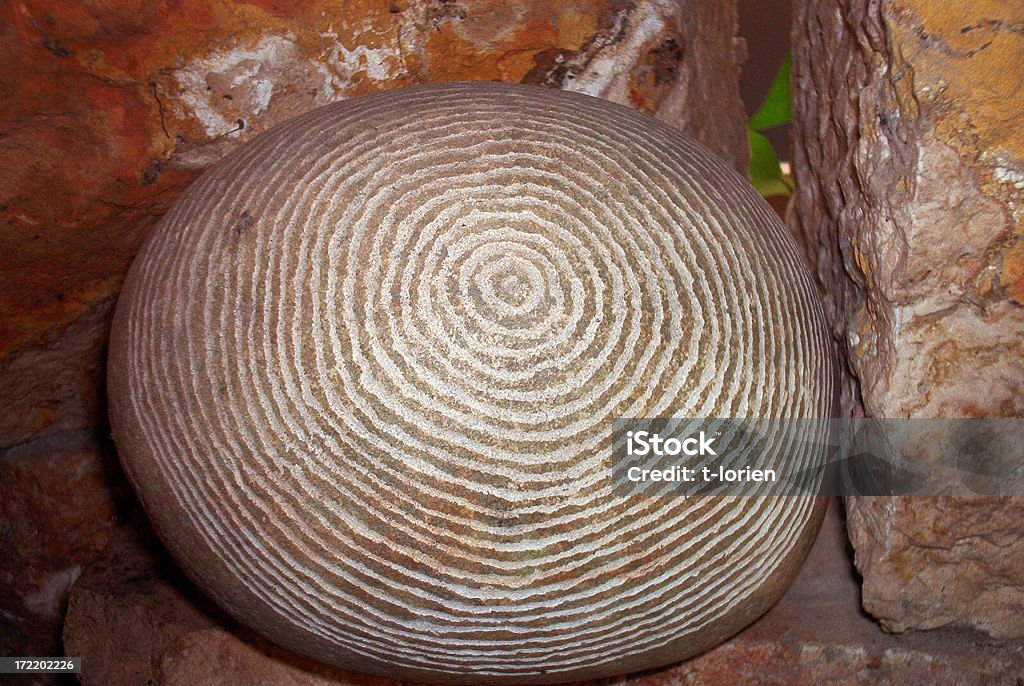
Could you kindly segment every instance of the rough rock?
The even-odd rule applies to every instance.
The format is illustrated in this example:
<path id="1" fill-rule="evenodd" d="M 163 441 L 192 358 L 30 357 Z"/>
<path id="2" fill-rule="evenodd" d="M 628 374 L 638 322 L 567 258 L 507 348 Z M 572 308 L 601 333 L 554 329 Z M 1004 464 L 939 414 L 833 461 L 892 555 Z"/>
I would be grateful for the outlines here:
<path id="1" fill-rule="evenodd" d="M 840 510 L 834 501 L 818 539 L 796 582 L 770 613 L 725 644 L 690 661 L 655 672 L 604 680 L 603 686 L 657 686 L 759 684 L 817 685 L 822 684 L 932 683 L 941 686 L 984 684 L 1015 686 L 1024 662 L 1019 647 L 991 642 L 975 632 L 946 630 L 898 637 L 886 634 L 858 610 L 856 581 L 851 568 Z M 83 656 L 83 686 L 149 683 L 153 686 L 200 683 L 213 686 L 241 683 L 305 685 L 350 684 L 389 686 L 398 682 L 331 670 L 273 647 L 221 615 L 179 574 L 143 527 L 126 527 L 74 587 L 64 634 L 68 654 Z"/>
<path id="2" fill-rule="evenodd" d="M 0 631 L 0 655 L 59 655 L 61 651 L 59 638 L 68 591 L 81 572 L 105 547 L 119 522 L 117 494 L 125 495 L 125 490 L 110 489 L 109 471 L 117 469 L 110 454 L 88 432 L 66 432 L 0 452 L 0 614 L 4 619 L 4 631 Z"/>
<path id="3" fill-rule="evenodd" d="M 848 504 L 851 540 L 857 552 L 858 567 L 864 577 L 863 595 L 865 607 L 889 630 L 925 629 L 966 623 L 998 637 L 1018 637 L 1024 634 L 1024 542 L 1021 530 L 1024 519 L 1024 502 L 1019 498 L 851 498 Z"/>
<path id="4" fill-rule="evenodd" d="M 0 7 L 0 133 L 0 247 L 6 259 L 0 277 L 0 423 L 0 447 L 49 431 L 94 426 L 102 413 L 102 397 L 94 375 L 110 307 L 129 262 L 154 221 L 201 170 L 246 139 L 291 116 L 351 95 L 422 82 L 468 79 L 542 83 L 586 92 L 643 109 L 691 132 L 742 170 L 747 156 L 737 78 L 742 43 L 737 42 L 735 4 L 666 0 L 591 0 L 514 3 L 453 0 L 361 0 L 340 5 L 324 0 L 299 2 L 202 0 L 188 3 L 121 1 L 70 3 L 37 0 Z"/>
<path id="5" fill-rule="evenodd" d="M 794 162 L 798 188 L 792 224 L 804 243 L 825 295 L 835 336 L 849 363 L 843 394 L 846 412 L 881 417 L 1019 417 L 1024 415 L 1024 225 L 1024 133 L 1018 123 L 1024 102 L 1017 66 L 1024 60 L 1024 10 L 1018 2 L 941 3 L 924 0 L 846 0 L 838 5 L 798 2 L 794 25 Z M 1020 506 L 1003 500 L 853 498 L 849 504 L 851 535 L 864 581 L 863 605 L 891 631 L 966 623 L 999 636 L 1024 636 L 1024 526 Z"/>

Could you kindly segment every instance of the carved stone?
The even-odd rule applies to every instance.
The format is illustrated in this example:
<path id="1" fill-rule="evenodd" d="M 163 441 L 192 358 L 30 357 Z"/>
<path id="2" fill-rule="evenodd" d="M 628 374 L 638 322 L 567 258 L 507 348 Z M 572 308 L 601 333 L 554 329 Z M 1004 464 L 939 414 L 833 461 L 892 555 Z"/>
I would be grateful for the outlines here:
<path id="1" fill-rule="evenodd" d="M 114 318 L 109 366 L 111 417 L 119 455 L 155 527 L 184 570 L 228 613 L 287 648 L 344 668 L 411 679 L 456 682 L 554 682 L 624 673 L 677 661 L 725 640 L 769 608 L 792 579 L 816 531 L 823 504 L 811 498 L 628 498 L 613 493 L 607 469 L 609 432 L 613 418 L 667 416 L 823 416 L 831 408 L 831 368 L 824 316 L 789 234 L 749 185 L 706 149 L 657 120 L 595 98 L 534 87 L 463 83 L 420 87 L 346 101 L 297 118 L 240 147 L 194 184 L 161 222 L 131 269 Z"/>

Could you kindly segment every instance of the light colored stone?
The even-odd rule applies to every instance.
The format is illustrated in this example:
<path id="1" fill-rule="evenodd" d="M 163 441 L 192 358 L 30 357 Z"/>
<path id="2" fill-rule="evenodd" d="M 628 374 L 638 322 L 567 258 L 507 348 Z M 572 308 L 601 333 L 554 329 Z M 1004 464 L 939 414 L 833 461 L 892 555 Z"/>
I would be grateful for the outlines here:
<path id="1" fill-rule="evenodd" d="M 1019 498 L 859 498 L 849 499 L 850 538 L 857 552 L 858 568 L 864 577 L 863 606 L 889 630 L 928 629 L 952 625 L 970 625 L 997 637 L 1019 637 L 1024 635 L 1024 591 L 1021 577 L 1024 564 L 1024 505 Z"/>
<path id="2" fill-rule="evenodd" d="M 1015 296 L 1024 185 L 1014 181 L 1024 166 L 1024 142 L 1019 128 L 1006 122 L 1024 103 L 1012 73 L 999 65 L 1016 63 L 1024 50 L 1024 39 L 1004 27 L 1014 25 L 1014 6 L 1002 3 L 975 3 L 969 11 L 955 5 L 911 1 L 877 5 L 855 2 L 840 13 L 802 3 L 794 41 L 799 47 L 795 68 L 797 123 L 796 172 L 801 175 L 793 224 L 803 235 L 832 313 L 836 335 L 846 349 L 859 387 L 847 391 L 848 410 L 860 405 L 873 416 L 1018 416 L 1024 409 L 1021 386 L 1024 370 L 1021 336 L 1024 312 Z M 821 69 L 822 63 L 843 65 L 843 69 Z"/>
<path id="3" fill-rule="evenodd" d="M 926 0 L 852 1 L 839 5 L 798 2 L 794 32 L 795 166 L 798 187 L 792 225 L 802 238 L 826 298 L 834 333 L 849 363 L 843 394 L 846 411 L 880 417 L 1024 417 L 1024 310 L 1021 295 L 1024 194 L 1024 132 L 1019 123 L 1024 101 L 1017 67 L 1024 59 L 1023 11 L 1018 2 L 943 3 Z M 851 533 L 864 579 L 864 606 L 892 631 L 966 623 L 999 636 L 1024 636 L 1024 523 L 1017 505 L 1001 500 L 853 498 L 849 504 Z"/>
<path id="4" fill-rule="evenodd" d="M 459 82 L 394 90 L 324 107 L 250 141 L 198 180 L 155 230 L 126 279 L 112 329 L 108 378 L 112 428 L 122 462 L 157 530 L 188 573 L 233 616 L 292 650 L 350 669 L 430 681 L 544 683 L 614 675 L 677 661 L 723 641 L 769 608 L 790 581 L 815 534 L 821 504 L 813 497 L 648 498 L 613 490 L 609 431 L 621 417 L 825 417 L 832 409 L 832 365 L 823 312 L 790 235 L 753 188 L 696 142 L 655 119 L 593 97 L 534 86 Z M 776 433 L 758 451 L 767 465 L 799 471 L 823 464 L 824 451 L 789 452 Z"/>

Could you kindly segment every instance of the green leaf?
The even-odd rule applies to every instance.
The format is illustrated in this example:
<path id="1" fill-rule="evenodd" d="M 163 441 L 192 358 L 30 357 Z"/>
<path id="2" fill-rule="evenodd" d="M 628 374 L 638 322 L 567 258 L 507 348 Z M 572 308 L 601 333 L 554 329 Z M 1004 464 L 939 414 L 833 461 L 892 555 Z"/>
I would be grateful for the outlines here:
<path id="1" fill-rule="evenodd" d="M 749 122 L 749 127 L 755 131 L 761 131 L 788 123 L 791 119 L 791 94 L 790 83 L 791 57 L 787 54 L 764 100 Z"/>
<path id="2" fill-rule="evenodd" d="M 750 149 L 750 157 L 749 172 L 753 186 L 762 196 L 783 195 L 790 195 L 793 191 L 792 183 L 783 173 L 774 149 L 769 140 L 761 134 L 753 130 L 748 130 L 748 141 Z"/>

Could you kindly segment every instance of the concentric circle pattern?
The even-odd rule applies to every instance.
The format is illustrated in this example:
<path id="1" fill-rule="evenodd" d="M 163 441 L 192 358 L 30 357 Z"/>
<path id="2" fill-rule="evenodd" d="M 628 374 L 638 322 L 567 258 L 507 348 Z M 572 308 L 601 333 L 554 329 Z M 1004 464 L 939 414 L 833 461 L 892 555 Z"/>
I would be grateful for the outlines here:
<path id="1" fill-rule="evenodd" d="M 456 682 L 553 682 L 625 672 L 679 660 L 723 640 L 763 612 L 789 583 L 813 536 L 821 505 L 812 497 L 630 498 L 613 495 L 608 470 L 611 420 L 622 417 L 818 417 L 827 415 L 832 393 L 826 329 L 811 283 L 785 229 L 746 183 L 699 145 L 651 118 L 588 96 L 501 84 L 449 84 L 410 88 L 341 102 L 294 119 L 246 144 L 200 178 L 164 218 L 132 267 L 117 309 L 110 354 L 111 416 L 122 462 L 162 538 L 191 577 L 235 617 L 287 647 L 343 667 L 416 679 Z"/>

